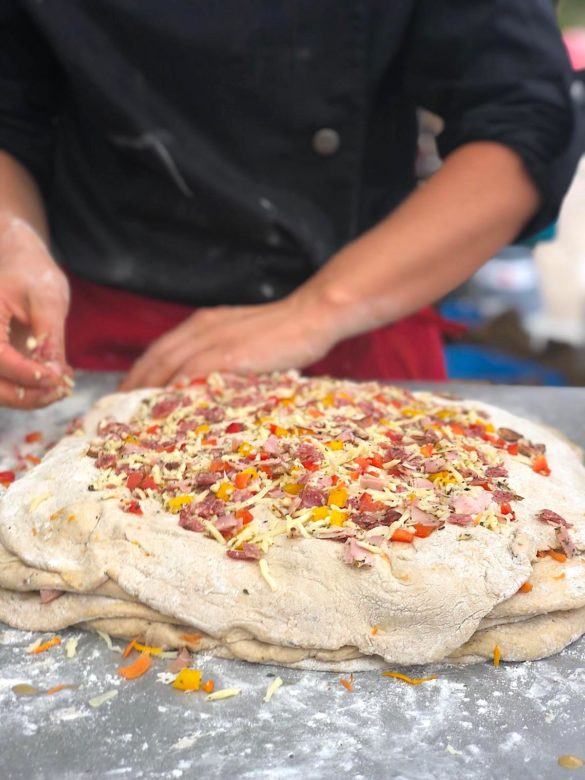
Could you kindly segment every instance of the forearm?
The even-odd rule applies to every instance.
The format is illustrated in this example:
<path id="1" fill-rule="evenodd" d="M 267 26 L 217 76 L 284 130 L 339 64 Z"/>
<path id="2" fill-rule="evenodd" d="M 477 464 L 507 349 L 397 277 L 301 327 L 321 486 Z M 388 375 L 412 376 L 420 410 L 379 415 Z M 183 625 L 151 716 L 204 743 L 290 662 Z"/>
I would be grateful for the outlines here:
<path id="1" fill-rule="evenodd" d="M 35 181 L 28 171 L 15 158 L 4 152 L 0 151 L 0 228 L 20 222 L 33 230 L 48 244 L 48 228 L 44 205 L 39 189 Z"/>
<path id="2" fill-rule="evenodd" d="M 383 222 L 344 248 L 298 292 L 316 298 L 327 322 L 332 325 L 338 340 L 396 321 L 437 300 L 467 279 L 500 248 L 513 239 L 536 211 L 539 201 L 538 192 L 515 153 L 505 147 L 491 143 L 474 143 L 463 147 L 451 155 L 438 173 Z"/>

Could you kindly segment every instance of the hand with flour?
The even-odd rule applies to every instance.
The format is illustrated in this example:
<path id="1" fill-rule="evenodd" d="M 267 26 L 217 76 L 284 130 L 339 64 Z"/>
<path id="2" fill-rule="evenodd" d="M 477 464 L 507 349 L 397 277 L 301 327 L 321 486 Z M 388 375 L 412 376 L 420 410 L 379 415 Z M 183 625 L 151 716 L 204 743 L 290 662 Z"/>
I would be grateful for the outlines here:
<path id="1" fill-rule="evenodd" d="M 0 217 L 0 404 L 21 409 L 30 409 L 48 405 L 67 394 L 70 370 L 65 364 L 64 325 L 69 303 L 68 281 L 51 256 L 44 242 L 32 227 L 20 218 L 11 215 Z"/>

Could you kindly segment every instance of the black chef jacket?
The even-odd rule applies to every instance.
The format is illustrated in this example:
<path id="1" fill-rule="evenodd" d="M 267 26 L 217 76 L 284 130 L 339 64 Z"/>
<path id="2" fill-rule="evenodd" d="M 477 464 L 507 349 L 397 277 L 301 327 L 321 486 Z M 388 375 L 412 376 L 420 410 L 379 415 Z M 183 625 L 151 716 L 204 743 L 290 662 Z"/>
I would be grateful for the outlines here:
<path id="1" fill-rule="evenodd" d="M 570 97 L 571 73 L 556 26 L 552 0 L 163 0 L 0 0 L 0 145 L 30 169 L 46 190 L 56 251 L 70 269 L 94 281 L 197 305 L 261 302 L 284 295 L 304 281 L 340 247 L 388 214 L 415 187 L 416 106 L 426 107 L 446 120 L 439 147 L 444 155 L 468 141 L 495 140 L 517 150 L 542 193 L 542 208 L 531 228 L 543 226 L 554 218 L 579 156 L 578 124 Z"/>

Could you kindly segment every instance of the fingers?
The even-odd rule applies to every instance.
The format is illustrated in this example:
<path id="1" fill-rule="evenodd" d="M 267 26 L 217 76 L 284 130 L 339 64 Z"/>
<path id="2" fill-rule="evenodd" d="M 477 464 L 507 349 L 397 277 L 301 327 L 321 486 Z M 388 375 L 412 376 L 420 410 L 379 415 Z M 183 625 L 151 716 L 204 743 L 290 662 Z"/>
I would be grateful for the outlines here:
<path id="1" fill-rule="evenodd" d="M 47 406 L 63 398 L 65 393 L 62 388 L 55 388 L 51 389 L 45 388 L 39 388 L 33 389 L 15 385 L 13 382 L 0 378 L 0 406 L 7 406 L 15 409 L 26 410 L 30 410 Z"/>
<path id="2" fill-rule="evenodd" d="M 25 357 L 8 343 L 0 343 L 0 377 L 30 389 L 55 388 L 60 381 L 60 376 L 48 366 Z"/>
<path id="3" fill-rule="evenodd" d="M 42 282 L 43 286 L 30 295 L 30 326 L 34 336 L 42 347 L 44 358 L 65 365 L 65 322 L 69 305 L 69 292 L 67 283 L 58 270 L 45 272 Z"/>

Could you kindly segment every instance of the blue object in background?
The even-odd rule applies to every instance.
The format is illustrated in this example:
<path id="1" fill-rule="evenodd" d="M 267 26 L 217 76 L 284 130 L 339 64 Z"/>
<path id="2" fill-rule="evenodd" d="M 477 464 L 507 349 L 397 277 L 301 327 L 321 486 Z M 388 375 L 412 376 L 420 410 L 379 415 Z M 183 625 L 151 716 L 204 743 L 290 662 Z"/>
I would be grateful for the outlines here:
<path id="1" fill-rule="evenodd" d="M 475 345 L 463 344 L 452 344 L 445 347 L 448 377 L 452 379 L 478 381 L 484 381 L 501 384 L 517 384 L 563 386 L 567 384 L 566 379 L 561 372 L 533 361 L 520 359 L 497 349 Z"/>

